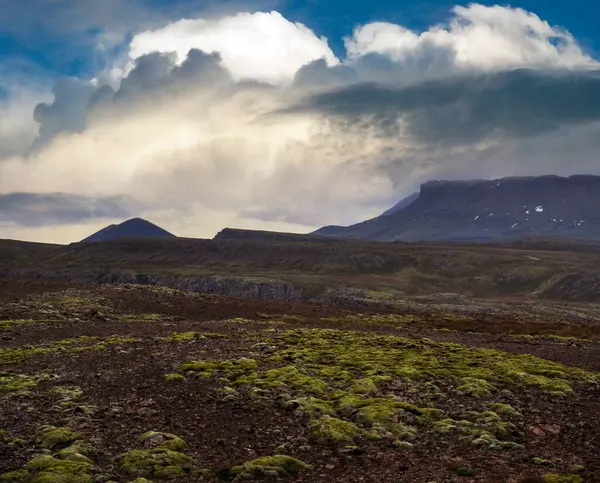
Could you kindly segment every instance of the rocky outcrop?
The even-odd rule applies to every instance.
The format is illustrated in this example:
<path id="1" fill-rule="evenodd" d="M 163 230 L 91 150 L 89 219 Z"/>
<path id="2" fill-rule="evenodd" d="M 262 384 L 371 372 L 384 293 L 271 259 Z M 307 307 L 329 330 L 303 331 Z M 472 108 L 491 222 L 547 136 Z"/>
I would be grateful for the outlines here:
<path id="1" fill-rule="evenodd" d="M 213 240 L 216 242 L 227 241 L 240 241 L 244 242 L 249 241 L 280 242 L 330 242 L 335 240 L 314 235 L 287 233 L 274 232 L 259 230 L 238 229 L 232 228 L 226 228 L 217 233 Z"/>
<path id="2" fill-rule="evenodd" d="M 115 284 L 124 283 L 161 286 L 192 292 L 223 295 L 256 299 L 295 301 L 302 300 L 303 296 L 302 290 L 289 283 L 276 280 L 242 277 L 221 277 L 217 276 L 201 277 L 190 277 L 174 275 L 151 274 L 116 272 L 108 272 L 98 276 L 95 281 L 100 284 Z"/>
<path id="3" fill-rule="evenodd" d="M 418 197 L 401 209 L 349 227 L 325 227 L 313 233 L 322 236 L 346 237 L 382 241 L 482 241 L 513 240 L 536 237 L 552 237 L 600 240 L 600 176 L 580 175 L 570 177 L 548 176 L 462 181 L 432 181 L 422 185 Z"/>

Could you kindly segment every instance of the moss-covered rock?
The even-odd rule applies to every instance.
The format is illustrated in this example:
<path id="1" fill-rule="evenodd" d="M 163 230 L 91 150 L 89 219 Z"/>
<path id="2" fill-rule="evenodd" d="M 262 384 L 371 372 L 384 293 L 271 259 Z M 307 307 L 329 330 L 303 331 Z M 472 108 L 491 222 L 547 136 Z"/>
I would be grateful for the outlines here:
<path id="1" fill-rule="evenodd" d="M 174 434 L 152 431 L 148 431 L 137 439 L 146 447 L 153 448 L 162 448 L 175 451 L 182 451 L 187 449 L 188 445 L 184 440 Z"/>
<path id="2" fill-rule="evenodd" d="M 520 418 L 523 416 L 519 412 L 515 410 L 512 406 L 508 404 L 496 403 L 492 403 L 488 405 L 490 410 L 495 412 L 500 415 L 508 417 L 516 418 Z"/>
<path id="3" fill-rule="evenodd" d="M 274 455 L 276 456 L 261 457 L 243 464 L 231 467 L 228 471 L 227 475 L 228 479 L 234 479 L 238 480 L 247 479 L 256 479 L 268 477 L 283 477 L 296 474 L 303 470 L 312 470 L 313 467 L 295 458 L 285 455 Z"/>
<path id="4" fill-rule="evenodd" d="M 152 448 L 154 449 L 132 450 L 115 458 L 122 472 L 134 477 L 154 477 L 164 479 L 173 479 L 183 477 L 190 474 L 193 469 L 192 461 L 189 457 L 179 452 L 170 450 L 163 448 Z"/>
<path id="5" fill-rule="evenodd" d="M 88 461 L 75 461 L 61 460 L 49 455 L 44 455 L 33 458 L 25 465 L 24 470 L 28 474 L 20 481 L 23 483 L 92 483 L 94 480 L 91 472 L 93 465 Z"/>
<path id="6" fill-rule="evenodd" d="M 318 443 L 339 446 L 344 446 L 355 445 L 355 438 L 364 437 L 369 434 L 354 423 L 329 416 L 324 416 L 320 418 L 312 421 L 309 424 L 310 439 Z"/>
<path id="7" fill-rule="evenodd" d="M 181 452 L 187 448 L 186 442 L 174 434 L 150 431 L 142 435 L 137 439 L 148 449 L 135 449 L 117 457 L 116 461 L 121 471 L 131 476 L 141 478 L 152 477 L 162 479 L 174 479 L 186 476 L 192 475 L 195 471 L 191 458 Z"/>
<path id="8" fill-rule="evenodd" d="M 39 439 L 40 439 L 40 447 L 53 451 L 66 448 L 76 441 L 80 440 L 84 437 L 81 433 L 75 432 L 68 428 L 63 427 L 45 426 L 41 428 Z"/>

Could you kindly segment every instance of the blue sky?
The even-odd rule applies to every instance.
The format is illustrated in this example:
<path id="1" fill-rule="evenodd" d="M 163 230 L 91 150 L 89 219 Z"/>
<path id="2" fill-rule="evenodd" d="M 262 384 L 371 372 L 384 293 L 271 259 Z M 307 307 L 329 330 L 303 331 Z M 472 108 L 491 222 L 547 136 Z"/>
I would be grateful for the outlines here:
<path id="1" fill-rule="evenodd" d="M 102 32 L 116 29 L 125 36 L 121 48 L 125 48 L 128 33 L 133 33 L 149 23 L 154 25 L 188 16 L 195 16 L 217 11 L 250 11 L 275 9 L 290 20 L 304 23 L 317 34 L 326 36 L 333 51 L 341 58 L 344 54 L 343 37 L 351 34 L 356 25 L 377 21 L 393 22 L 418 31 L 448 19 L 452 6 L 467 5 L 471 2 L 456 2 L 449 0 L 426 0 L 404 1 L 382 0 L 347 2 L 319 0 L 298 1 L 288 0 L 273 0 L 248 2 L 192 0 L 116 0 L 111 3 L 124 5 L 115 9 L 114 17 L 103 15 L 95 20 L 93 10 L 86 19 L 84 7 L 77 15 L 69 16 L 64 14 L 72 0 L 64 0 L 41 10 L 37 8 L 37 0 L 5 0 L 14 3 L 0 20 L 0 57 L 13 63 L 18 59 L 20 68 L 25 68 L 25 60 L 51 75 L 85 76 L 92 75 L 101 67 L 103 60 L 118 52 L 120 46 L 115 46 L 113 51 L 98 55 L 95 41 Z M 552 25 L 562 27 L 571 32 L 586 51 L 596 54 L 600 48 L 600 30 L 597 26 L 600 15 L 600 6 L 593 0 L 554 1 L 540 0 L 521 0 L 509 4 L 485 1 L 477 2 L 486 5 L 509 5 L 533 12 Z M 132 15 L 120 15 L 120 8 Z M 91 3 L 86 0 L 81 0 L 81 4 Z"/>

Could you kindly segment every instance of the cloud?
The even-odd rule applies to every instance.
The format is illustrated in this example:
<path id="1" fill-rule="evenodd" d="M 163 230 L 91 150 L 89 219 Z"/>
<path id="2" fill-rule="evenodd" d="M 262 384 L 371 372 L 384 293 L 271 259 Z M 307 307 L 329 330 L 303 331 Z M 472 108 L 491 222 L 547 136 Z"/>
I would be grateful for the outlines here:
<path id="1" fill-rule="evenodd" d="M 94 88 L 90 83 L 74 78 L 60 78 L 51 89 L 55 100 L 51 103 L 38 103 L 33 112 L 33 117 L 39 125 L 39 135 L 32 147 L 36 148 L 49 142 L 59 133 L 64 131 L 81 132 L 85 127 L 85 122 L 90 101 L 94 92 Z"/>
<path id="2" fill-rule="evenodd" d="M 117 58 L 112 74 L 98 73 L 93 82 L 80 79 L 60 79 L 54 88 L 54 101 L 41 103 L 35 111 L 40 127 L 37 150 L 22 156 L 13 149 L 0 156 L 0 194 L 35 193 L 50 207 L 57 205 L 56 192 L 112 216 L 120 212 L 145 217 L 182 236 L 212 236 L 224 226 L 306 232 L 325 224 L 350 224 L 380 213 L 430 178 L 467 178 L 529 174 L 596 172 L 600 126 L 600 67 L 580 49 L 571 36 L 522 11 L 508 8 L 474 6 L 456 11 L 449 23 L 418 34 L 377 24 L 361 26 L 348 41 L 349 57 L 336 62 L 324 40 L 275 13 L 231 15 L 217 19 L 178 21 L 169 26 L 139 34 L 129 50 L 131 64 L 125 70 Z M 82 223 L 61 232 L 49 229 L 38 232 L 49 240 L 64 241 L 68 236 L 85 237 Z M 7 233 L 32 237 L 31 227 L 13 228 Z M 256 34 L 263 25 L 274 27 L 266 38 Z M 14 220 L 25 219 L 27 211 L 16 210 Z M 66 225 L 69 216 L 47 218 Z M 116 200 L 113 212 L 101 200 Z M 471 49 L 491 52 L 488 60 Z M 484 32 L 494 43 L 483 42 Z"/>
<path id="3" fill-rule="evenodd" d="M 326 39 L 317 37 L 311 30 L 301 23 L 293 23 L 284 18 L 279 12 L 271 12 L 241 13 L 215 20 L 195 19 L 184 19 L 157 30 L 148 31 L 135 35 L 130 44 L 129 57 L 135 59 L 152 52 L 176 52 L 178 61 L 183 61 L 191 49 L 200 49 L 207 52 L 218 52 L 221 56 L 224 64 L 236 80 L 247 78 L 261 81 L 277 83 L 291 80 L 300 67 L 316 59 L 325 58 L 329 65 L 336 64 L 338 60 L 330 49 Z"/>
<path id="4" fill-rule="evenodd" d="M 371 53 L 387 55 L 396 62 L 426 70 L 441 68 L 446 69 L 452 64 L 460 68 L 493 70 L 520 67 L 546 68 L 550 67 L 577 68 L 599 66 L 597 62 L 584 52 L 569 32 L 552 26 L 535 15 L 522 9 L 472 4 L 467 7 L 457 6 L 452 9 L 454 15 L 446 25 L 437 25 L 422 33 L 416 33 L 399 25 L 383 22 L 377 22 L 357 27 L 352 36 L 345 39 L 346 49 L 351 59 Z"/>
<path id="5" fill-rule="evenodd" d="M 109 219 L 126 217 L 131 214 L 124 206 L 132 203 L 123 197 L 98 198 L 59 193 L 40 194 L 36 193 L 12 193 L 0 195 L 0 225 L 16 224 L 28 227 L 38 227 L 58 225 L 70 225 L 100 218 Z"/>
<path id="6" fill-rule="evenodd" d="M 400 88 L 370 83 L 355 84 L 309 97 L 303 105 L 290 109 L 309 110 L 339 117 L 351 122 L 362 123 L 368 118 L 368 122 L 389 135 L 399 134 L 401 130 L 424 143 L 473 143 L 486 140 L 491 137 L 498 139 L 527 137 L 561 128 L 600 120 L 600 71 L 536 71 L 521 69 L 510 71 L 457 77 L 427 82 Z"/>

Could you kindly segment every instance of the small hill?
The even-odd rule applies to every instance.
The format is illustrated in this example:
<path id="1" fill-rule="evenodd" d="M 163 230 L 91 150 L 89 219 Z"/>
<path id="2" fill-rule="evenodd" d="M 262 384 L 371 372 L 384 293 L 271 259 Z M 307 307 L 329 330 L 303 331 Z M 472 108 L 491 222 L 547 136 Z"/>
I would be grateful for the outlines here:
<path id="1" fill-rule="evenodd" d="M 175 238 L 175 235 L 148 221 L 140 218 L 134 218 L 117 225 L 110 225 L 102 229 L 81 241 L 82 242 L 93 242 L 108 241 L 126 238 L 154 238 L 158 237 L 165 238 Z"/>

